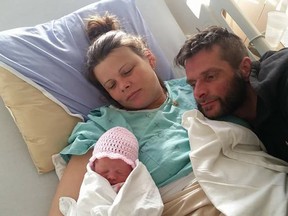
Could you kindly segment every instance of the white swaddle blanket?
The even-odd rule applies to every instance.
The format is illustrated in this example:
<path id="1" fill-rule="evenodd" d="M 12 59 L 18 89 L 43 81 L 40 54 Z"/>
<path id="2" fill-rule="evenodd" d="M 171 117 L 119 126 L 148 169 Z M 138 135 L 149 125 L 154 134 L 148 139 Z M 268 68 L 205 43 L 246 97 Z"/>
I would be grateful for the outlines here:
<path id="1" fill-rule="evenodd" d="M 192 110 L 183 114 L 183 125 L 188 131 L 191 149 L 190 157 L 195 176 L 204 191 L 215 207 L 228 216 L 272 216 L 270 215 L 284 216 L 288 216 L 288 181 L 287 177 L 288 169 L 288 163 L 269 155 L 261 148 L 262 144 L 254 133 L 248 129 L 236 124 L 220 121 L 215 121 L 207 119 L 197 110 Z"/>
<path id="2" fill-rule="evenodd" d="M 139 161 L 137 159 L 137 165 L 130 174 L 118 193 L 115 192 L 109 182 L 103 177 L 91 170 L 90 166 L 87 164 L 87 171 L 81 186 L 79 197 L 77 202 L 73 199 L 69 197 L 61 197 L 59 201 L 60 211 L 66 216 L 86 216 L 90 215 L 97 216 L 140 216 L 160 216 L 163 210 L 163 203 L 158 189 L 145 166 Z"/>

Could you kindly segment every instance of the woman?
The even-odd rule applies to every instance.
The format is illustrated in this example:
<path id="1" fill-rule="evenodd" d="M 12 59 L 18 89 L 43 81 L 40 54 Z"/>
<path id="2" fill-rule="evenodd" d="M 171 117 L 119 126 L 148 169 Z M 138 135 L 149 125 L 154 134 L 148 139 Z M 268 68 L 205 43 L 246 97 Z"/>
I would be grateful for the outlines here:
<path id="1" fill-rule="evenodd" d="M 194 100 L 191 87 L 187 84 L 185 79 L 174 80 L 163 83 L 157 76 L 154 70 L 156 63 L 155 57 L 141 38 L 127 34 L 119 30 L 119 24 L 116 17 L 107 14 L 102 17 L 93 17 L 88 22 L 87 29 L 88 35 L 92 43 L 87 54 L 87 63 L 90 79 L 111 101 L 113 105 L 93 110 L 90 114 L 87 122 L 77 124 L 68 141 L 69 145 L 61 152 L 62 157 L 69 163 L 60 182 L 52 204 L 50 215 L 60 215 L 58 204 L 60 196 L 68 196 L 77 199 L 85 171 L 85 167 L 91 155 L 91 150 L 94 144 L 104 132 L 115 126 L 121 126 L 127 128 L 135 135 L 139 142 L 139 159 L 147 168 L 156 184 L 159 188 L 165 205 L 163 215 L 184 215 L 205 212 L 209 215 L 219 214 L 207 198 L 193 177 L 192 169 L 189 157 L 190 148 L 187 133 L 181 124 L 182 115 L 185 110 L 196 108 L 196 104 Z"/>

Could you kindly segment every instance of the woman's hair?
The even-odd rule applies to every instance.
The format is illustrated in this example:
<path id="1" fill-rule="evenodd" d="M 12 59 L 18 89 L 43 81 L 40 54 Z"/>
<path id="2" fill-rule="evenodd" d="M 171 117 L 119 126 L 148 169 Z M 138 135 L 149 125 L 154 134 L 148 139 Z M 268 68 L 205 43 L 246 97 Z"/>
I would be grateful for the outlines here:
<path id="1" fill-rule="evenodd" d="M 121 107 L 119 103 L 113 99 L 105 89 L 99 82 L 95 76 L 94 72 L 94 68 L 99 64 L 115 49 L 121 47 L 127 47 L 129 48 L 140 57 L 144 58 L 144 54 L 148 47 L 145 41 L 141 37 L 126 33 L 123 31 L 121 29 L 120 23 L 116 16 L 107 13 L 103 16 L 94 16 L 90 17 L 87 21 L 87 28 L 86 30 L 91 44 L 87 52 L 87 60 L 88 78 L 91 83 L 96 86 L 111 103 L 116 106 Z M 160 83 L 163 88 L 165 88 L 163 81 L 157 76 Z"/>
<path id="2" fill-rule="evenodd" d="M 175 58 L 176 65 L 180 66 L 185 67 L 185 61 L 189 58 L 193 56 L 202 50 L 211 50 L 214 45 L 218 45 L 220 48 L 220 52 L 221 58 L 229 63 L 232 68 L 237 69 L 242 61 L 243 57 L 248 56 L 247 49 L 241 39 L 236 35 L 230 32 L 225 28 L 214 26 L 212 26 L 194 35 L 187 39 Z"/>

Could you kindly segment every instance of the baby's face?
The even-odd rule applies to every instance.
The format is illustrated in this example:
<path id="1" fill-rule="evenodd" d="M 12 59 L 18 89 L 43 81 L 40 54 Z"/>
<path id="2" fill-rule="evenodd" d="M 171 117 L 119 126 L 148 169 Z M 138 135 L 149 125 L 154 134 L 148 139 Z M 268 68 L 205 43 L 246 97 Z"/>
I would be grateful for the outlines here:
<path id="1" fill-rule="evenodd" d="M 100 159 L 96 159 L 94 165 L 94 171 L 108 180 L 111 185 L 117 184 L 118 183 L 125 182 L 125 181 L 131 172 L 132 171 L 132 167 L 131 166 L 120 159 L 111 159 L 107 157 L 105 157 Z"/>

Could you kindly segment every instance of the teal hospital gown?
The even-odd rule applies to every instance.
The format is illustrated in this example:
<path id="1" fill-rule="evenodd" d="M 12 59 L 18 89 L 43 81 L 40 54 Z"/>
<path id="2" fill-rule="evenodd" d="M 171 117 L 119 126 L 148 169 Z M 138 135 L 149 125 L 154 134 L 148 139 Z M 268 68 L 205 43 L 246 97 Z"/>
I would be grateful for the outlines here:
<path id="1" fill-rule="evenodd" d="M 101 135 L 110 128 L 117 126 L 127 127 L 137 138 L 139 143 L 139 160 L 146 166 L 157 186 L 162 187 L 178 179 L 187 175 L 192 172 L 192 168 L 189 157 L 190 147 L 187 131 L 181 125 L 182 119 L 182 115 L 185 111 L 197 108 L 196 102 L 193 95 L 193 90 L 186 82 L 185 78 L 169 80 L 165 82 L 168 92 L 168 97 L 162 106 L 156 109 L 135 111 L 130 111 L 122 110 L 112 106 L 107 106 L 95 109 L 88 116 L 88 122 L 81 122 L 77 124 L 68 140 L 69 145 L 65 148 L 60 153 L 64 160 L 68 161 L 71 155 L 82 155 L 92 148 Z M 228 116 L 220 120 L 228 121 L 247 126 L 246 123 L 236 117 Z"/>
<path id="2" fill-rule="evenodd" d="M 119 109 L 112 106 L 98 108 L 94 110 L 89 114 L 87 122 L 82 122 L 77 124 L 68 140 L 69 145 L 61 151 L 61 155 L 67 162 L 71 155 L 83 155 L 91 148 L 105 131 L 113 127 L 118 126 L 125 127 L 135 134 L 139 142 L 139 160 L 146 166 L 157 186 L 161 187 L 167 184 L 191 173 L 192 169 L 189 157 L 190 147 L 187 132 L 181 125 L 182 116 L 183 112 L 196 108 L 197 106 L 193 96 L 192 89 L 186 82 L 185 78 L 169 80 L 165 82 L 168 92 L 168 98 L 162 106 L 156 109 L 135 111 L 128 111 Z"/>

